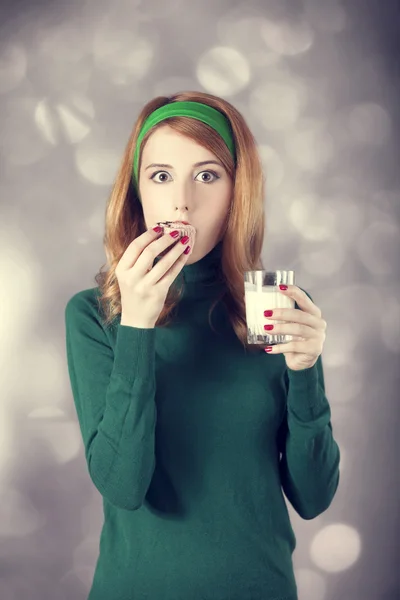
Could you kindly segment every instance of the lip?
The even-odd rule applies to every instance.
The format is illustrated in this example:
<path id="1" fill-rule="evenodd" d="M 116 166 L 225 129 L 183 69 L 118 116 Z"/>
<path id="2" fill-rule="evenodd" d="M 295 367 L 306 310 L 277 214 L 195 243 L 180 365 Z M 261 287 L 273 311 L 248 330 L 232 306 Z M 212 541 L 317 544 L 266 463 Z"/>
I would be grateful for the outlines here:
<path id="1" fill-rule="evenodd" d="M 178 222 L 186 225 L 190 225 L 190 223 L 186 221 L 184 221 L 178 220 L 180 221 L 176 221 Z"/>

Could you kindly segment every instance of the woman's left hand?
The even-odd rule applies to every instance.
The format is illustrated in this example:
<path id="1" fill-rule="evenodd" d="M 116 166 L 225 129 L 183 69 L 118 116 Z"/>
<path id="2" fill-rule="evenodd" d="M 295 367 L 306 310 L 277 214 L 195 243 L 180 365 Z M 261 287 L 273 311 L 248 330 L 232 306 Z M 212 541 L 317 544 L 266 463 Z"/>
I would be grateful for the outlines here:
<path id="1" fill-rule="evenodd" d="M 293 298 L 301 309 L 282 308 L 274 309 L 271 317 L 265 319 L 289 321 L 287 323 L 275 324 L 272 331 L 266 331 L 266 333 L 279 334 L 289 334 L 297 337 L 299 339 L 267 347 L 272 349 L 271 354 L 283 353 L 288 368 L 297 371 L 310 368 L 314 366 L 322 352 L 323 346 L 326 336 L 327 322 L 321 317 L 321 311 L 305 293 L 298 287 L 294 285 L 288 285 L 288 290 L 280 292 Z"/>

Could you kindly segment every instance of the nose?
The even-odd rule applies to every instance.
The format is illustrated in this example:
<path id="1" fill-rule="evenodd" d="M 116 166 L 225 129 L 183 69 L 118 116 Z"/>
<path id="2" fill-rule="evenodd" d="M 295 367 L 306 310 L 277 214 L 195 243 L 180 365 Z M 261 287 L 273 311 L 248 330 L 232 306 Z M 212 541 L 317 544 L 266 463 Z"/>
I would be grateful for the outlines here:
<path id="1" fill-rule="evenodd" d="M 181 221 L 191 207 L 192 203 L 192 192 L 190 182 L 180 182 L 178 183 L 174 183 L 174 188 L 172 192 L 172 200 L 174 204 L 174 208 L 178 215 L 183 215 Z"/>

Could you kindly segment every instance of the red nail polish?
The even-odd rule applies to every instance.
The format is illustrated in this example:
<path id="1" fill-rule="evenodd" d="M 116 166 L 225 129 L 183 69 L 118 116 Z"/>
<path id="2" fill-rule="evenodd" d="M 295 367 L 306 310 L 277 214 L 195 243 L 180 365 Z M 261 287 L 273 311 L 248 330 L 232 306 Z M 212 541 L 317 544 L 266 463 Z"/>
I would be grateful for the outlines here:
<path id="1" fill-rule="evenodd" d="M 286 285 L 280 284 L 279 287 L 281 290 L 287 290 L 288 288 L 288 286 Z"/>
<path id="2" fill-rule="evenodd" d="M 264 311 L 264 316 L 269 317 L 271 317 L 273 315 L 273 311 L 271 310 L 268 310 Z"/>
<path id="3" fill-rule="evenodd" d="M 265 352 L 270 352 L 272 351 L 272 347 L 270 346 L 269 346 L 265 348 Z"/>

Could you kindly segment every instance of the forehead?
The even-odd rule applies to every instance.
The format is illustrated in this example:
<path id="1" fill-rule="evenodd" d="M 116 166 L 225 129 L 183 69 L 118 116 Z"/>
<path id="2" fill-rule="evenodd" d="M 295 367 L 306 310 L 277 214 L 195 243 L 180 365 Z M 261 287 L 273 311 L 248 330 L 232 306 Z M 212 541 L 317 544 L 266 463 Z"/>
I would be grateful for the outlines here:
<path id="1" fill-rule="evenodd" d="M 150 155 L 155 158 L 162 158 L 176 154 L 180 155 L 184 158 L 190 155 L 190 159 L 195 155 L 201 157 L 208 157 L 213 156 L 211 152 L 192 139 L 185 136 L 175 131 L 166 125 L 152 132 L 143 150 L 143 156 L 149 157 Z"/>

